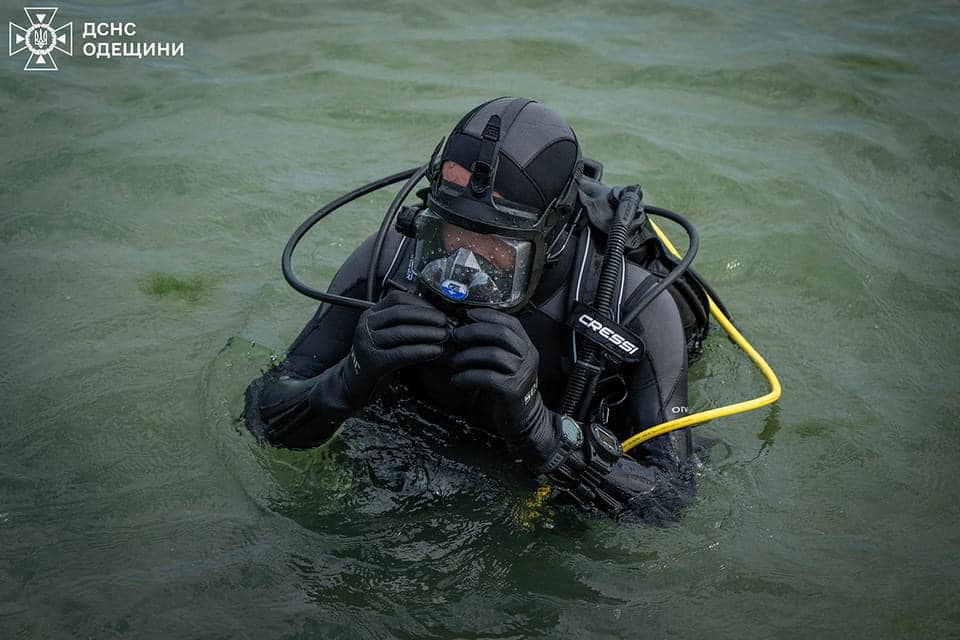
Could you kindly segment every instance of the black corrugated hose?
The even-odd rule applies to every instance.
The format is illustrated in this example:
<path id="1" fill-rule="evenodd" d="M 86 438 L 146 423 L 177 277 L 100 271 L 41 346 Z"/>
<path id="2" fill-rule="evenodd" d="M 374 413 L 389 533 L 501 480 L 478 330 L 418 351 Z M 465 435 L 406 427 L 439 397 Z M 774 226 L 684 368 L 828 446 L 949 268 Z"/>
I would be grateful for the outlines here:
<path id="1" fill-rule="evenodd" d="M 618 284 L 621 260 L 630 226 L 636 215 L 641 203 L 642 193 L 639 185 L 631 185 L 622 190 L 616 213 L 607 236 L 603 263 L 593 304 L 594 309 L 607 319 L 612 319 L 611 307 Z M 561 407 L 561 412 L 578 420 L 586 420 L 596 383 L 603 368 L 602 349 L 592 342 L 587 342 L 581 351 L 567 385 Z"/>

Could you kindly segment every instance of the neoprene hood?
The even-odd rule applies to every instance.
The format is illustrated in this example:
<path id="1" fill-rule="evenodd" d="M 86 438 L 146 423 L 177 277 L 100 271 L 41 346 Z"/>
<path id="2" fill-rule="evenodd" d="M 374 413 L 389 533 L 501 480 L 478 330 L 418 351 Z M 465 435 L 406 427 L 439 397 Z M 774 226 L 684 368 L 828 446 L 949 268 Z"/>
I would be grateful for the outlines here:
<path id="1" fill-rule="evenodd" d="M 485 306 L 513 312 L 526 304 L 538 284 L 546 259 L 547 249 L 575 207 L 583 169 L 582 155 L 575 133 L 557 113 L 533 101 L 519 98 L 501 97 L 478 106 L 462 117 L 446 140 L 437 145 L 426 172 L 430 183 L 424 207 L 405 231 L 417 239 L 414 268 L 423 287 L 447 301 L 472 306 Z M 470 177 L 454 181 L 447 175 L 454 172 Z"/>

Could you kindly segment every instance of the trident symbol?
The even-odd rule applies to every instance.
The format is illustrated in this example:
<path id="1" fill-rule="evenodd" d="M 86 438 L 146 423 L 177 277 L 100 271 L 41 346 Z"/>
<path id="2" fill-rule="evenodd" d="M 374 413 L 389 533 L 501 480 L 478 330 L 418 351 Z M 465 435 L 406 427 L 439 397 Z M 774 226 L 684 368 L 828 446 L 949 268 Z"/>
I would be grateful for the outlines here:
<path id="1" fill-rule="evenodd" d="M 9 25 L 9 55 L 13 56 L 25 51 L 29 54 L 23 70 L 30 71 L 56 71 L 58 68 L 54 60 L 55 51 L 73 56 L 72 21 L 56 28 L 52 26 L 58 9 L 51 7 L 25 7 L 24 11 L 29 20 L 29 27 L 22 27 L 11 21 Z"/>

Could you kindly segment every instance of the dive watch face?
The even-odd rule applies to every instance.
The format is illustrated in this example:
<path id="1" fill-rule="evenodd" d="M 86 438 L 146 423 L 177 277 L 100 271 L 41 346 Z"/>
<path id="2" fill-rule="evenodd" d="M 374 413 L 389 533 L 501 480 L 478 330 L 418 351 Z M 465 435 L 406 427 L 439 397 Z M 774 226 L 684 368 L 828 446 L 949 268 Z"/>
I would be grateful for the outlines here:
<path id="1" fill-rule="evenodd" d="M 568 416 L 562 416 L 561 421 L 561 434 L 566 445 L 572 450 L 579 449 L 582 443 L 583 437 L 582 431 L 576 421 Z"/>

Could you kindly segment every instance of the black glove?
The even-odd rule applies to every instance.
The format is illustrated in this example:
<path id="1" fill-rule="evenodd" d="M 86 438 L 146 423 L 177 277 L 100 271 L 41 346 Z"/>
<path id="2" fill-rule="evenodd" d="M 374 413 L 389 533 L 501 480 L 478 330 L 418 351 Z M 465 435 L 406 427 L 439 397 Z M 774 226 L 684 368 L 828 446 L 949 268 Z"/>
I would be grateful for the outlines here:
<path id="1" fill-rule="evenodd" d="M 248 386 L 246 397 L 245 419 L 250 430 L 259 438 L 288 447 L 301 448 L 320 445 L 331 437 L 342 422 L 368 403 L 389 381 L 390 375 L 398 369 L 439 357 L 449 333 L 445 326 L 446 316 L 420 297 L 395 290 L 361 315 L 355 330 L 352 349 L 346 357 L 316 376 L 304 379 L 293 376 L 281 365 Z"/>
<path id="2" fill-rule="evenodd" d="M 510 444 L 519 445 L 524 441 L 534 419 L 543 419 L 548 412 L 544 407 L 537 386 L 539 354 L 519 321 L 514 317 L 492 309 L 479 308 L 467 311 L 467 317 L 473 322 L 453 329 L 453 340 L 461 350 L 450 359 L 454 372 L 451 383 L 465 390 L 479 390 L 485 400 L 483 405 L 492 411 L 488 418 L 494 421 L 496 429 Z"/>
<path id="3" fill-rule="evenodd" d="M 343 380 L 352 404 L 357 408 L 367 404 L 389 381 L 391 374 L 400 369 L 437 358 L 443 353 L 443 344 L 449 336 L 446 315 L 424 299 L 408 292 L 393 290 L 374 306 L 360 316 L 355 332 L 352 350 L 341 363 Z"/>
<path id="4" fill-rule="evenodd" d="M 561 432 L 563 419 L 544 405 L 537 384 L 539 354 L 519 321 L 512 316 L 490 309 L 473 309 L 466 313 L 472 323 L 453 329 L 453 340 L 462 349 L 450 359 L 453 370 L 452 382 L 464 390 L 478 390 L 484 400 L 480 405 L 488 410 L 497 430 L 534 473 L 547 475 L 551 482 L 567 491 L 583 504 L 589 504 L 614 512 L 622 510 L 626 500 L 617 486 L 608 482 L 607 477 L 619 457 L 618 453 L 605 454 L 593 441 L 592 432 L 580 437 L 578 444 L 566 443 Z"/>
<path id="5" fill-rule="evenodd" d="M 258 439 L 292 448 L 305 448 L 321 444 L 334 433 L 342 421 L 352 411 L 345 402 L 337 403 L 335 368 L 312 378 L 299 378 L 291 376 L 282 366 L 270 370 L 249 385 L 245 395 L 244 419 L 248 428 Z M 310 400 L 326 387 L 327 391 L 323 395 L 326 402 L 324 407 L 315 407 Z"/>

